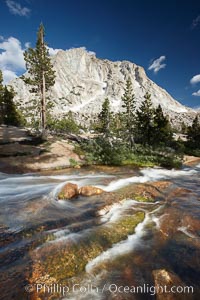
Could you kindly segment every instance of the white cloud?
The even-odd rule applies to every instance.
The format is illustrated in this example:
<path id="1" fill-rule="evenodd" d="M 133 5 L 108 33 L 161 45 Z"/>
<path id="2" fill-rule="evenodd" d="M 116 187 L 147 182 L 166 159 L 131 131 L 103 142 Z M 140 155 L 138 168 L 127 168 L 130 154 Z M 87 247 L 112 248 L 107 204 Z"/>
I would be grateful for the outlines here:
<path id="1" fill-rule="evenodd" d="M 166 67 L 166 64 L 165 63 L 161 63 L 166 59 L 166 56 L 161 56 L 157 59 L 155 59 L 149 67 L 148 70 L 152 70 L 155 72 L 153 73 L 157 73 L 160 69 L 162 69 Z"/>
<path id="2" fill-rule="evenodd" d="M 4 69 L 6 70 L 2 70 L 4 82 L 4 84 L 10 83 L 9 82 L 17 77 L 17 75 L 14 71 L 8 70 Z"/>
<path id="3" fill-rule="evenodd" d="M 191 29 L 193 29 L 197 27 L 199 25 L 200 21 L 200 15 L 198 15 L 192 22 Z"/>
<path id="4" fill-rule="evenodd" d="M 3 50 L 1 54 L 0 52 L 0 67 L 3 68 L 11 66 L 15 68 L 16 69 L 25 69 L 25 64 L 23 54 L 24 49 L 22 49 L 21 42 L 17 39 L 13 37 L 9 37 L 8 39 L 4 39 L 0 44 L 0 50 Z"/>
<path id="5" fill-rule="evenodd" d="M 200 98 L 200 90 L 199 90 L 196 92 L 192 93 L 193 96 L 199 96 Z"/>
<path id="6" fill-rule="evenodd" d="M 31 47 L 31 43 L 30 42 L 26 42 L 25 45 L 26 50 L 27 49 Z"/>
<path id="7" fill-rule="evenodd" d="M 28 17 L 29 16 L 31 11 L 30 9 L 26 7 L 22 7 L 20 3 L 10 0 L 6 0 L 6 3 L 9 9 L 10 13 L 15 15 Z"/>
<path id="8" fill-rule="evenodd" d="M 200 74 L 196 74 L 198 75 L 193 76 L 191 80 L 190 81 L 191 84 L 195 84 L 199 82 L 200 82 Z"/>
<path id="9" fill-rule="evenodd" d="M 17 39 L 13 37 L 9 37 L 8 39 L 4 39 L 3 36 L 0 43 L 0 69 L 2 70 L 4 77 L 4 84 L 6 84 L 12 79 L 16 77 L 18 72 L 22 72 L 21 73 L 25 71 L 25 63 L 23 53 L 25 49 L 22 48 L 21 42 Z"/>

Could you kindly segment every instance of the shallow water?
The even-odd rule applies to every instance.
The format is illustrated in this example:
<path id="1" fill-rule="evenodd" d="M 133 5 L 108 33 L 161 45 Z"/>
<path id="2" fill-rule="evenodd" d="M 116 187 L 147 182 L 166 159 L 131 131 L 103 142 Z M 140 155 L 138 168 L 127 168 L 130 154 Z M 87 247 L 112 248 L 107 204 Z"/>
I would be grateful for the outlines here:
<path id="1" fill-rule="evenodd" d="M 40 259 L 41 263 L 51 257 L 56 257 L 56 253 L 75 245 L 79 249 L 89 241 L 91 235 L 97 236 L 102 227 L 112 232 L 114 224 L 123 217 L 130 217 L 139 211 L 145 213 L 145 219 L 135 227 L 135 231 L 124 239 L 107 247 L 88 261 L 83 272 L 70 279 L 66 277 L 57 283 L 62 285 L 59 290 L 49 289 L 43 299 L 73 299 L 157 299 L 151 292 L 138 293 L 124 292 L 114 289 L 120 286 L 126 286 L 155 285 L 152 270 L 165 269 L 176 274 L 185 285 L 191 285 L 195 288 L 191 299 L 199 299 L 200 295 L 198 288 L 200 273 L 200 200 L 200 164 L 198 166 L 181 170 L 167 170 L 159 168 L 155 169 L 148 168 L 134 173 L 123 171 L 116 174 L 107 170 L 106 173 L 98 171 L 94 172 L 84 171 L 60 174 L 42 175 L 33 174 L 21 175 L 9 175 L 0 173 L 0 241 L 1 247 L 0 251 L 1 293 L 0 299 L 8 300 L 13 299 L 36 299 L 34 294 L 25 291 L 24 287 L 31 282 L 29 278 L 33 278 L 35 262 Z M 76 183 L 80 187 L 86 185 L 93 185 L 98 186 L 109 192 L 114 191 L 131 184 L 143 183 L 167 179 L 174 184 L 169 188 L 163 200 L 153 203 L 140 203 L 133 198 L 113 205 L 105 215 L 96 216 L 96 212 L 104 205 L 104 197 L 80 198 L 70 201 L 57 201 L 57 194 L 64 184 L 68 182 Z M 63 292 L 63 285 L 69 287 L 69 291 Z"/>

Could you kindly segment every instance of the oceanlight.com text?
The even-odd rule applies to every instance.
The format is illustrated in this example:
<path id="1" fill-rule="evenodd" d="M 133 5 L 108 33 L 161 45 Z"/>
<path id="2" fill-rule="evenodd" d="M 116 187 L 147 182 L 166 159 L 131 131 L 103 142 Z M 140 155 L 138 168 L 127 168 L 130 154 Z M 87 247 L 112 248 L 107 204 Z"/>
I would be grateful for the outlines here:
<path id="1" fill-rule="evenodd" d="M 37 293 L 46 293 L 51 295 L 55 294 L 59 294 L 61 296 L 65 296 L 70 293 L 95 293 L 93 292 L 100 293 L 109 292 L 112 294 L 147 294 L 151 295 L 162 294 L 193 294 L 194 290 L 192 286 L 172 286 L 162 285 L 164 286 L 159 285 L 155 286 L 147 284 L 136 286 L 118 285 L 114 283 L 105 283 L 102 287 L 98 287 L 92 284 L 84 285 L 78 284 L 74 284 L 69 286 L 60 284 L 52 284 L 48 285 L 39 283 L 37 284 L 30 284 L 25 286 L 25 291 L 28 293 L 36 292 Z"/>

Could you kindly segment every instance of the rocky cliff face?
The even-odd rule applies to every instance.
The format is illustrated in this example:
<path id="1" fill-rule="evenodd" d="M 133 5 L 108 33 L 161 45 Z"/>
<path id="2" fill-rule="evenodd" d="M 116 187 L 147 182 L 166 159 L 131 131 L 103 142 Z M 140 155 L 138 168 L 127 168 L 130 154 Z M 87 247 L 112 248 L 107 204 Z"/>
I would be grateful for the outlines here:
<path id="1" fill-rule="evenodd" d="M 154 106 L 161 105 L 165 114 L 168 114 L 173 123 L 177 124 L 183 121 L 190 123 L 196 112 L 182 105 L 176 101 L 163 89 L 157 85 L 147 77 L 143 68 L 135 64 L 128 61 L 118 61 L 114 62 L 96 58 L 95 54 L 87 51 L 83 48 L 78 48 L 65 51 L 59 51 L 52 59 L 53 65 L 56 72 L 56 82 L 50 93 L 51 98 L 55 104 L 53 113 L 58 117 L 69 111 L 74 112 L 77 118 L 82 119 L 82 115 L 89 116 L 93 116 L 101 111 L 102 103 L 107 96 L 110 100 L 112 111 L 119 112 L 122 108 L 122 103 L 121 98 L 124 92 L 126 80 L 130 77 L 132 81 L 133 89 L 137 103 L 137 107 L 139 107 L 144 98 L 143 97 L 147 90 L 152 96 L 152 101 Z M 28 88 L 21 79 L 17 78 L 11 84 L 17 93 L 15 99 L 18 103 L 20 99 L 23 104 L 33 97 Z"/>

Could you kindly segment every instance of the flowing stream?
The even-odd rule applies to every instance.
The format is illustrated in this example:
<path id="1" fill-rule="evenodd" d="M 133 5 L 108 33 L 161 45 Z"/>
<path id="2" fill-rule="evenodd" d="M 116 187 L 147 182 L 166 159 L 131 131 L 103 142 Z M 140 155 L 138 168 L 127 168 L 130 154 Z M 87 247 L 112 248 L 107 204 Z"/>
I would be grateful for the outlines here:
<path id="1" fill-rule="evenodd" d="M 0 300 L 46 299 L 157 299 L 153 290 L 147 290 L 151 286 L 155 286 L 155 275 L 158 270 L 165 270 L 172 273 L 177 278 L 176 282 L 193 287 L 193 293 L 169 299 L 200 299 L 199 281 L 200 277 L 200 165 L 179 170 L 169 170 L 158 168 L 148 168 L 137 171 L 123 168 L 113 169 L 102 171 L 92 169 L 63 171 L 58 174 L 54 172 L 49 175 L 28 174 L 22 175 L 8 175 L 0 172 Z M 61 188 L 68 182 L 75 183 L 80 187 L 87 185 L 97 186 L 109 192 L 117 194 L 120 189 L 141 183 L 151 183 L 157 181 L 168 181 L 172 183 L 155 202 L 140 202 L 136 199 L 126 199 L 118 201 L 104 209 L 108 201 L 105 196 L 79 197 L 73 200 L 57 200 L 57 195 Z M 135 286 L 143 286 L 142 292 L 132 291 Z"/>

